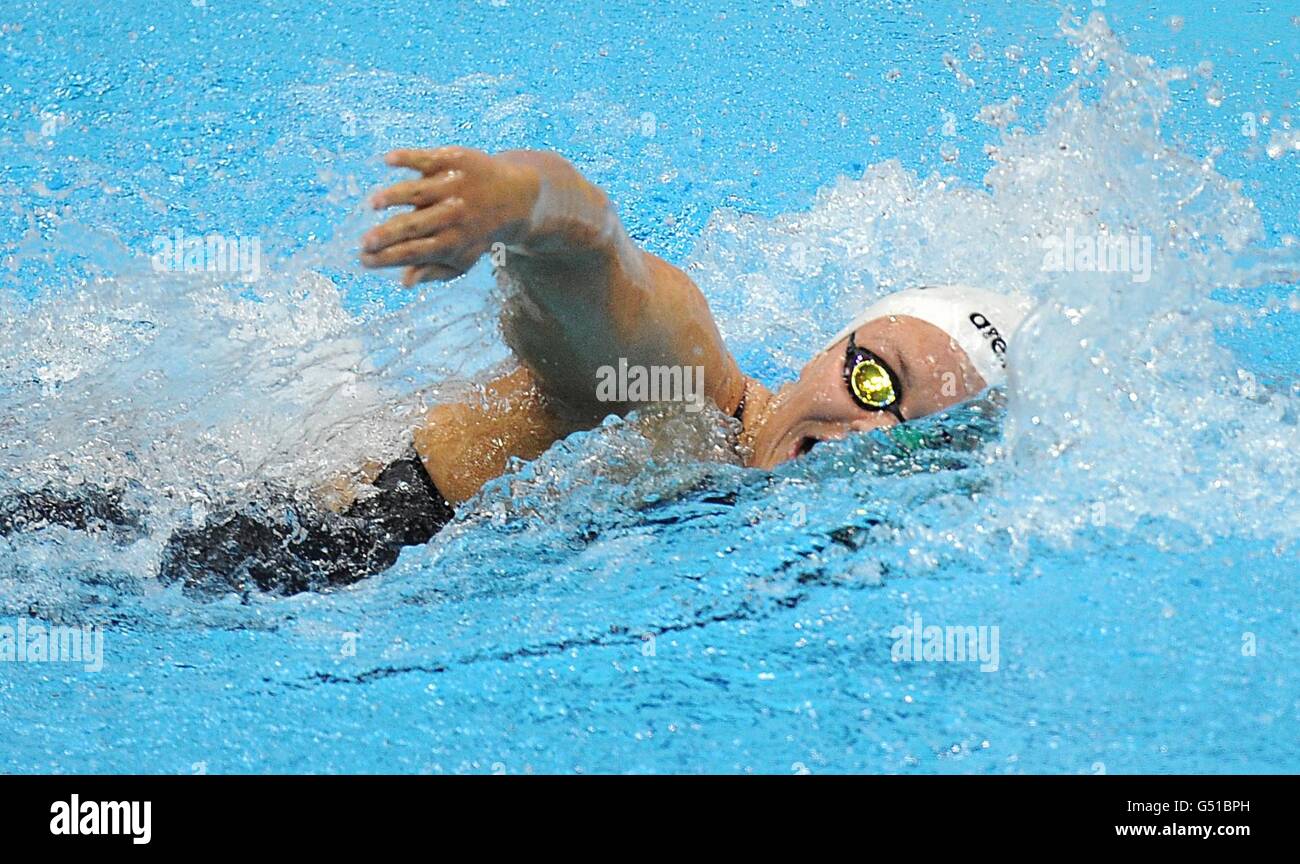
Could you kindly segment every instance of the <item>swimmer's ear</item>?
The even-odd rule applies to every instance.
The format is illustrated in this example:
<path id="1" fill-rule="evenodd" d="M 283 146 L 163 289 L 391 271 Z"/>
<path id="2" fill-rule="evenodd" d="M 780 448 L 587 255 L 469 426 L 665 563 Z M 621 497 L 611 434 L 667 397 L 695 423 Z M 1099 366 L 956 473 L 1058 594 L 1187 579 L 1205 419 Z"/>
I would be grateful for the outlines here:
<path id="1" fill-rule="evenodd" d="M 418 266 L 413 266 L 403 269 L 402 284 L 406 287 L 411 287 L 419 283 L 435 281 L 447 281 L 462 275 L 462 271 L 441 264 L 429 264 Z"/>

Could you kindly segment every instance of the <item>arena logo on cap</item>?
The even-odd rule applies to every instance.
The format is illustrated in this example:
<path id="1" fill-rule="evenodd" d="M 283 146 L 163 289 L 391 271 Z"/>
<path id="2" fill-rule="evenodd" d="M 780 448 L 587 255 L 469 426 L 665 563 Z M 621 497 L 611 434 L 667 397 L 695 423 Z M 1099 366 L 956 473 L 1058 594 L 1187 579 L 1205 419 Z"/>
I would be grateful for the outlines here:
<path id="1" fill-rule="evenodd" d="M 1005 368 L 1006 364 L 1005 353 L 1007 345 L 999 331 L 985 315 L 979 312 L 972 312 L 968 318 L 989 343 L 991 349 L 1000 364 Z"/>

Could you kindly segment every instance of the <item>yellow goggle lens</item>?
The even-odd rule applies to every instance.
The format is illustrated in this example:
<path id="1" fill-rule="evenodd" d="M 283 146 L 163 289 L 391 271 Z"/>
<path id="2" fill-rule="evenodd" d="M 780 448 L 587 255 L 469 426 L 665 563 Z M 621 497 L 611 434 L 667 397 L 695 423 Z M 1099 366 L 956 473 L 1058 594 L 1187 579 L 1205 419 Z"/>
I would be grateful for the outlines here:
<path id="1" fill-rule="evenodd" d="M 887 407 L 895 401 L 896 396 L 890 375 L 877 361 L 867 359 L 857 363 L 850 374 L 850 385 L 857 398 L 867 405 L 878 408 Z"/>

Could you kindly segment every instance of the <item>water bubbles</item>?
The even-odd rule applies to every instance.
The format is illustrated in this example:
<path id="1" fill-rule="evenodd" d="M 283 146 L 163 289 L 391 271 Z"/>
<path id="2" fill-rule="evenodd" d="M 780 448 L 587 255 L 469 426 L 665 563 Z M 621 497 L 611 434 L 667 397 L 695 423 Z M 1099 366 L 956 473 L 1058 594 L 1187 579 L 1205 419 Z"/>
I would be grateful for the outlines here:
<path id="1" fill-rule="evenodd" d="M 885 571 L 881 561 L 875 559 L 855 561 L 847 573 L 847 579 L 855 583 L 866 586 L 878 586 L 884 584 Z"/>
<path id="2" fill-rule="evenodd" d="M 1213 162 L 1180 153 L 1154 134 L 1152 124 L 1172 103 L 1167 83 L 1178 78 L 1125 51 L 1100 18 L 1068 33 L 1079 49 L 1078 78 L 1057 100 L 1042 132 L 1004 135 L 986 179 L 987 193 L 937 178 L 918 178 L 895 163 L 872 165 L 861 179 L 843 179 L 821 193 L 810 212 L 767 219 L 721 220 L 697 248 L 702 283 L 719 302 L 723 330 L 742 353 L 753 343 L 791 375 L 837 321 L 893 287 L 954 281 L 1027 291 L 1042 300 L 1041 311 L 1027 323 L 1027 335 L 1012 346 L 1015 374 L 1007 445 L 1017 460 L 1003 492 L 1011 505 L 998 516 L 1013 531 L 1023 564 L 1032 561 L 1032 540 L 1096 529 L 1085 517 L 1096 502 L 1107 502 L 1106 527 L 1125 531 L 1145 515 L 1185 519 L 1202 531 L 1300 532 L 1291 515 L 1279 518 L 1285 478 L 1300 474 L 1300 463 L 1258 443 L 1277 435 L 1272 408 L 1254 417 L 1248 408 L 1229 421 L 1204 407 L 1230 370 L 1209 331 L 1214 286 L 1241 279 L 1229 262 L 1263 235 L 1260 219 L 1236 182 L 1214 172 Z M 1095 267 L 1085 272 L 1053 272 L 1043 268 L 1043 238 L 1066 235 L 1101 247 L 1098 239 L 1141 235 L 1150 243 L 1150 268 L 1143 281 Z M 1184 480 L 1198 463 L 1209 473 L 1234 475 L 1262 505 L 1244 517 L 1224 500 L 1227 490 Z M 798 235 L 801 263 L 818 262 L 818 290 L 802 294 L 803 279 L 791 282 L 768 249 L 786 248 L 782 236 Z M 1010 125 L 1021 102 L 1014 98 L 982 109 L 976 119 L 999 129 Z M 1278 159 L 1296 140 L 1274 132 L 1270 155 Z M 959 139 L 939 143 L 944 162 L 957 159 Z M 746 302 L 733 308 L 725 299 L 740 285 Z M 1214 74 L 1212 64 L 1202 64 L 1195 73 L 1204 79 Z M 1152 455 L 1136 461 L 1130 456 L 1135 446 Z M 961 132 L 945 122 L 935 134 Z M 1184 434 L 1192 426 L 1205 430 L 1195 439 Z"/>
<path id="3" fill-rule="evenodd" d="M 957 58 L 950 54 L 944 54 L 942 58 L 943 64 L 953 75 L 963 90 L 968 89 L 974 86 L 974 82 L 964 71 L 961 63 Z"/>
<path id="4" fill-rule="evenodd" d="M 982 106 L 976 116 L 976 121 L 998 129 L 1004 129 L 1017 120 L 1019 107 L 1023 104 L 1023 99 L 1017 95 L 1013 95 L 1003 102 L 990 104 Z"/>
<path id="5" fill-rule="evenodd" d="M 1292 130 L 1278 128 L 1273 130 L 1266 146 L 1266 153 L 1270 159 L 1278 159 L 1287 153 L 1300 152 L 1300 129 Z"/>

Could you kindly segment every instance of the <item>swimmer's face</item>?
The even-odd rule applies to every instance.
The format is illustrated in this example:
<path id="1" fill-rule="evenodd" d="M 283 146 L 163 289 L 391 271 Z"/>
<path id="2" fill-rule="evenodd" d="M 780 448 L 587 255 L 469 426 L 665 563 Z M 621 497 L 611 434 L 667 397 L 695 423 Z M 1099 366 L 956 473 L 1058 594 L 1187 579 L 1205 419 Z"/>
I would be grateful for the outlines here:
<path id="1" fill-rule="evenodd" d="M 863 408 L 855 399 L 845 379 L 847 337 L 813 358 L 801 372 L 798 380 L 781 388 L 768 405 L 761 426 L 754 439 L 754 465 L 765 469 L 807 453 L 816 443 L 843 438 L 850 434 L 895 425 L 900 422 L 893 412 Z M 895 377 L 900 396 L 896 404 L 904 420 L 911 420 L 940 411 L 979 393 L 987 384 L 964 352 L 945 332 L 925 321 L 901 315 L 877 319 L 864 324 L 853 334 L 856 345 L 879 358 Z"/>

